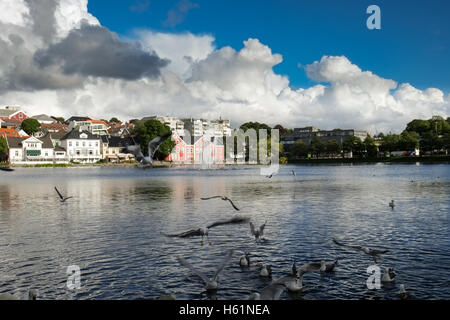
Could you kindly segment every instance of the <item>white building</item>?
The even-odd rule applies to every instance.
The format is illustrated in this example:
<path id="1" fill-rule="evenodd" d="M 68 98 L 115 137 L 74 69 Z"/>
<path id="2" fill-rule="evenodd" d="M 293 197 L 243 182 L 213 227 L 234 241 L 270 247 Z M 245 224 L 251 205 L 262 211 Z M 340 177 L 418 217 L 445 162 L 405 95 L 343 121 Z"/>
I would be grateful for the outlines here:
<path id="1" fill-rule="evenodd" d="M 174 117 L 164 116 L 152 116 L 150 117 L 145 117 L 141 120 L 143 121 L 152 120 L 157 120 L 164 124 L 168 126 L 172 132 L 176 132 L 179 135 L 183 135 L 184 129 L 184 122 L 178 118 Z"/>
<path id="2" fill-rule="evenodd" d="M 93 120 L 89 119 L 87 120 L 83 120 L 79 121 L 75 120 L 70 121 L 68 127 L 68 131 L 70 131 L 74 129 L 79 130 L 84 130 L 89 132 L 94 135 L 109 135 L 108 130 L 108 126 L 104 121 L 98 120 Z"/>
<path id="3" fill-rule="evenodd" d="M 101 146 L 101 137 L 94 135 L 88 131 L 78 130 L 72 130 L 63 137 L 61 139 L 61 147 L 67 151 L 67 155 L 70 161 L 78 162 L 83 163 L 94 163 L 102 159 Z"/>
<path id="4" fill-rule="evenodd" d="M 32 137 L 7 137 L 7 142 L 9 150 L 9 161 L 13 164 L 40 164 L 63 163 L 67 163 L 68 161 L 65 155 L 65 150 L 58 150 L 57 154 L 55 154 L 55 148 L 49 135 L 40 138 Z"/>
<path id="5" fill-rule="evenodd" d="M 31 118 L 36 120 L 41 124 L 52 124 L 56 122 L 56 120 L 47 115 L 43 114 L 39 114 L 41 115 L 36 115 L 31 117 Z"/>

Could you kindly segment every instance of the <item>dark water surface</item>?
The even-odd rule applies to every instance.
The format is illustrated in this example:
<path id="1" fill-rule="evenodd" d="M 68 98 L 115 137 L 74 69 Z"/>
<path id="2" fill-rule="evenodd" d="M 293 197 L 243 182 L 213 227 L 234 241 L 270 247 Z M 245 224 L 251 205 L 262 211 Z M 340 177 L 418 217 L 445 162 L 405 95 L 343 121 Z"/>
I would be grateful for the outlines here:
<path id="1" fill-rule="evenodd" d="M 38 289 L 40 299 L 152 299 L 158 296 L 173 293 L 183 299 L 246 299 L 250 293 L 259 291 L 271 282 L 259 276 L 256 268 L 240 269 L 238 260 L 243 251 L 250 251 L 254 263 L 265 262 L 272 266 L 274 280 L 289 273 L 293 260 L 298 264 L 324 259 L 328 261 L 340 260 L 335 273 L 323 276 L 315 272 L 304 276 L 304 292 L 297 294 L 283 293 L 282 299 L 395 299 L 399 284 L 403 284 L 419 299 L 450 299 L 450 256 L 449 225 L 450 165 L 388 165 L 282 166 L 279 174 L 271 179 L 260 176 L 258 167 L 246 167 L 211 170 L 183 169 L 156 169 L 143 171 L 134 168 L 19 168 L 12 173 L 0 172 L 0 291 L 25 296 L 29 288 Z M 267 220 L 265 235 L 268 241 L 256 244 L 251 235 L 248 224 L 221 226 L 209 230 L 211 245 L 201 245 L 201 238 L 168 238 L 160 234 L 182 232 L 233 216 L 237 213 L 227 202 L 219 200 L 203 201 L 199 198 L 217 194 L 229 196 L 241 209 L 240 214 L 249 216 L 258 225 Z M 331 240 L 338 237 L 350 243 L 391 250 L 377 263 L 382 268 L 389 266 L 397 271 L 397 280 L 393 285 L 376 290 L 367 290 L 367 267 L 375 263 L 368 256 L 355 250 L 337 246 Z M 176 256 L 182 256 L 209 276 L 213 275 L 217 264 L 229 247 L 236 250 L 234 258 L 219 277 L 219 289 L 215 296 L 204 294 L 201 280 L 176 262 Z M 67 288 L 67 268 L 70 264 L 81 267 L 81 289 L 72 291 Z M 54 186 L 73 198 L 62 204 L 58 201 Z M 394 211 L 387 205 L 392 198 L 397 203 Z M 296 178 L 289 173 L 293 168 L 297 172 Z"/>

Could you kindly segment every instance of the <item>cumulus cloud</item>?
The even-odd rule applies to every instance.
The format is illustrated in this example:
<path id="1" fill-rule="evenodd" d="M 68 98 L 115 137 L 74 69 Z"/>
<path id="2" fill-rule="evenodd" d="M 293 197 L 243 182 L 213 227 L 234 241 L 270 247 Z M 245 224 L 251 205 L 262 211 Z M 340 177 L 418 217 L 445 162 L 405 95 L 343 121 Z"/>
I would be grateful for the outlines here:
<path id="1" fill-rule="evenodd" d="M 64 39 L 57 43 L 51 45 L 44 50 L 39 50 L 35 56 L 35 60 L 40 67 L 47 67 L 53 65 L 59 65 L 65 75 L 69 75 L 76 74 L 86 76 L 116 78 L 130 80 L 135 80 L 144 77 L 158 77 L 160 74 L 160 69 L 168 64 L 168 60 L 160 59 L 155 53 L 144 51 L 138 43 L 130 43 L 122 41 L 118 36 L 102 26 L 95 26 L 84 24 L 78 29 L 73 29 Z"/>
<path id="2" fill-rule="evenodd" d="M 12 2 L 0 1 L 0 105 L 21 105 L 31 114 L 47 113 L 67 117 L 75 114 L 101 118 L 116 116 L 123 120 L 157 114 L 184 117 L 222 118 L 231 120 L 234 127 L 248 121 L 266 122 L 270 125 L 281 124 L 287 127 L 297 127 L 311 125 L 324 129 L 343 128 L 360 128 L 374 132 L 401 131 L 413 118 L 426 118 L 436 115 L 448 116 L 450 112 L 450 97 L 437 88 L 422 90 L 415 88 L 410 84 L 383 78 L 354 64 L 344 56 L 325 56 L 311 64 L 302 66 L 308 77 L 318 83 L 308 88 L 292 88 L 288 77 L 274 72 L 274 67 L 283 62 L 283 57 L 257 39 L 247 39 L 239 50 L 228 46 L 216 49 L 212 35 L 196 35 L 186 32 L 181 34 L 156 32 L 149 30 L 135 30 L 130 39 L 124 39 L 100 25 L 99 21 L 87 12 L 87 0 L 62 0 L 51 6 L 52 0 L 47 4 L 54 13 L 55 18 L 50 26 L 39 26 L 35 24 L 36 17 L 45 13 L 28 5 L 29 0 L 19 0 Z"/>

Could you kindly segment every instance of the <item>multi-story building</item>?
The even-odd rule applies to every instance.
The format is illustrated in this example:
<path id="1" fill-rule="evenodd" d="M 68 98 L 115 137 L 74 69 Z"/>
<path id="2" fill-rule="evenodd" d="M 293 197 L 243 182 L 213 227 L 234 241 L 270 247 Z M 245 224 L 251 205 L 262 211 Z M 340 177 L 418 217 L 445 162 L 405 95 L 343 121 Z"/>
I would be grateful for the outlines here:
<path id="1" fill-rule="evenodd" d="M 175 117 L 165 116 L 151 116 L 149 117 L 145 117 L 141 119 L 142 121 L 153 120 L 157 120 L 164 124 L 168 126 L 172 132 L 176 132 L 177 134 L 182 135 L 184 134 L 183 129 L 184 131 L 184 122 L 181 120 Z"/>
<path id="2" fill-rule="evenodd" d="M 344 130 L 340 129 L 328 130 L 320 130 L 314 127 L 309 127 L 299 128 L 295 128 L 294 132 L 281 137 L 281 143 L 287 147 L 293 144 L 298 140 L 302 140 L 305 144 L 309 145 L 314 137 L 318 137 L 325 143 L 331 140 L 335 140 L 342 145 L 346 137 L 351 136 L 355 136 L 360 138 L 363 142 L 368 135 L 368 132 L 363 130 L 349 129 Z"/>
<path id="3" fill-rule="evenodd" d="M 102 159 L 101 146 L 101 138 L 98 136 L 93 134 L 88 131 L 79 129 L 80 130 L 73 130 L 69 132 L 63 137 L 61 139 L 61 146 L 67 151 L 67 155 L 70 161 L 73 161 L 83 163 L 94 163 Z"/>
<path id="4" fill-rule="evenodd" d="M 3 109 L 0 109 L 0 119 L 5 121 L 6 122 L 13 121 L 17 122 L 21 122 L 28 118 L 28 116 L 25 112 L 21 110 L 21 107 L 17 106 L 7 106 Z"/>
<path id="5" fill-rule="evenodd" d="M 225 152 L 222 138 L 211 137 L 203 136 L 191 137 L 189 141 L 186 140 L 174 133 L 172 137 L 175 143 L 175 147 L 173 148 L 171 153 L 165 160 L 177 163 L 208 164 L 220 164 L 225 162 Z"/>
<path id="6" fill-rule="evenodd" d="M 74 129 L 81 130 L 89 131 L 91 134 L 96 135 L 109 135 L 108 130 L 108 126 L 104 121 L 100 120 L 93 120 L 90 119 L 86 120 L 81 120 L 79 121 L 75 120 L 71 120 L 69 123 L 68 127 L 68 131 L 70 131 Z"/>
<path id="7" fill-rule="evenodd" d="M 113 136 L 109 137 L 105 136 L 101 136 L 102 144 L 101 153 L 102 151 L 102 158 L 107 160 L 110 162 L 116 162 L 128 161 L 134 158 L 133 154 L 129 153 L 126 148 L 130 145 L 135 145 L 136 143 L 132 137 L 125 137 Z"/>
<path id="8" fill-rule="evenodd" d="M 7 137 L 7 142 L 9 150 L 9 161 L 13 164 L 22 164 L 65 163 L 69 162 L 66 156 L 65 150 L 60 148 L 55 148 L 49 135 L 47 135 L 40 138 L 32 137 Z"/>

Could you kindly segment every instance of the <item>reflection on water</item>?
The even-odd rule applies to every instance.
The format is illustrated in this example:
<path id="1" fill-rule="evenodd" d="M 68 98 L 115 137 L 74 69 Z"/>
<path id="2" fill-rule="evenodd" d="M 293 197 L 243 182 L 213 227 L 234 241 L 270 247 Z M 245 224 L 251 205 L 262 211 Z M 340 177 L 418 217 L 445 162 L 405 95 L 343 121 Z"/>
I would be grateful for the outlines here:
<path id="1" fill-rule="evenodd" d="M 183 299 L 243 299 L 269 284 L 271 280 L 259 277 L 256 267 L 241 269 L 238 263 L 242 251 L 250 251 L 253 263 L 264 262 L 272 266 L 274 280 L 289 273 L 293 260 L 300 264 L 317 260 L 340 260 L 335 273 L 323 276 L 318 273 L 307 274 L 304 278 L 305 291 L 298 294 L 283 293 L 282 299 L 395 299 L 401 282 L 419 299 L 449 299 L 450 260 L 449 223 L 450 165 L 416 165 L 313 166 L 283 166 L 278 176 L 268 179 L 259 175 L 259 169 L 254 167 L 228 167 L 217 170 L 175 169 L 158 169 L 143 171 L 132 168 L 20 168 L 11 173 L 0 172 L 0 291 L 24 296 L 29 288 L 37 288 L 42 299 L 149 299 L 172 293 Z M 180 239 L 163 237 L 162 233 L 176 233 L 200 227 L 237 214 L 228 202 L 219 200 L 201 201 L 200 196 L 227 195 L 258 225 L 268 220 L 265 232 L 267 241 L 256 244 L 247 224 L 222 226 L 211 229 L 209 235 L 212 245 L 201 245 L 201 238 Z M 397 273 L 396 284 L 375 291 L 366 289 L 367 269 L 374 262 L 362 252 L 333 245 L 332 237 L 338 237 L 353 243 L 375 248 L 386 248 L 390 250 L 379 263 L 379 267 L 393 266 Z M 219 277 L 219 291 L 213 296 L 206 294 L 199 279 L 177 263 L 176 256 L 183 256 L 211 277 L 225 251 L 230 248 L 236 249 L 235 257 Z M 70 264 L 81 267 L 81 289 L 72 291 L 67 288 L 67 268 Z M 60 204 L 53 186 L 75 199 Z M 387 204 L 394 198 L 397 206 L 392 211 Z M 298 173 L 295 177 L 290 174 L 292 168 Z"/>

